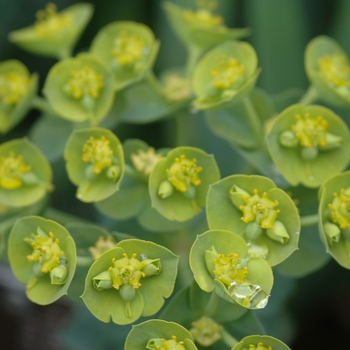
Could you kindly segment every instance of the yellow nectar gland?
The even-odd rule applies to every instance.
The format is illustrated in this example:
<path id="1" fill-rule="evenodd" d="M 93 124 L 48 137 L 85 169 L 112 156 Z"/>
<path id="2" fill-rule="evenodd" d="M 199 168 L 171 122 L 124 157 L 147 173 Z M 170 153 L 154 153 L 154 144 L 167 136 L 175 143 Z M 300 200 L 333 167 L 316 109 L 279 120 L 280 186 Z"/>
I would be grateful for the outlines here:
<path id="1" fill-rule="evenodd" d="M 58 238 L 55 239 L 53 234 L 51 231 L 47 236 L 44 232 L 40 232 L 42 233 L 36 235 L 32 234 L 32 238 L 25 238 L 24 241 L 31 245 L 33 249 L 33 253 L 27 256 L 27 260 L 30 262 L 40 262 L 40 271 L 44 273 L 48 273 L 54 268 L 60 265 L 60 257 L 64 254 L 60 247 Z"/>
<path id="2" fill-rule="evenodd" d="M 15 72 L 9 72 L 11 73 L 1 74 L 0 77 L 0 102 L 4 105 L 13 105 L 19 102 L 27 92 L 29 81 L 28 77 L 26 75 Z"/>
<path id="3" fill-rule="evenodd" d="M 256 345 L 252 344 L 249 345 L 249 349 L 244 348 L 243 350 L 272 350 L 274 349 L 270 346 L 266 347 L 262 342 L 260 342 Z"/>
<path id="4" fill-rule="evenodd" d="M 72 20 L 71 16 L 67 12 L 63 13 L 57 13 L 57 9 L 56 5 L 52 3 L 47 3 L 45 10 L 39 10 L 36 14 L 37 20 L 34 25 L 35 33 L 40 37 L 46 37 L 54 35 L 58 35 L 62 33 L 70 24 Z"/>
<path id="5" fill-rule="evenodd" d="M 337 224 L 342 230 L 350 226 L 350 186 L 346 189 L 342 188 L 338 193 L 333 193 L 334 198 L 332 203 L 328 204 L 329 209 L 331 210 L 331 214 L 333 222 Z"/>
<path id="6" fill-rule="evenodd" d="M 113 287 L 118 291 L 122 285 L 131 285 L 134 289 L 138 289 L 141 285 L 140 280 L 142 277 L 146 277 L 145 273 L 141 271 L 146 265 L 143 262 L 136 258 L 138 254 L 133 254 L 131 258 L 128 258 L 128 254 L 124 253 L 123 258 L 117 259 L 112 259 L 113 264 L 114 265 L 107 270 L 110 271 Z"/>
<path id="7" fill-rule="evenodd" d="M 31 167 L 24 162 L 22 155 L 16 156 L 14 152 L 10 152 L 9 157 L 0 157 L 0 188 L 2 188 L 10 190 L 18 188 L 23 185 L 22 176 L 26 173 L 30 171 Z"/>
<path id="8" fill-rule="evenodd" d="M 297 122 L 291 127 L 298 139 L 299 143 L 302 147 L 323 147 L 327 145 L 327 136 L 328 122 L 321 117 L 320 115 L 315 118 L 311 118 L 309 113 L 305 113 L 304 116 L 299 115 L 299 114 L 295 116 Z"/>
<path id="9" fill-rule="evenodd" d="M 219 254 L 215 260 L 214 258 L 214 264 L 215 268 L 213 272 L 217 279 L 224 283 L 228 287 L 234 283 L 236 284 L 240 284 L 244 282 L 248 273 L 248 267 L 242 267 L 242 261 L 236 253 L 232 253 L 227 255 L 223 254 Z"/>
<path id="10" fill-rule="evenodd" d="M 350 68 L 348 64 L 347 58 L 343 55 L 331 55 L 327 54 L 319 59 L 318 64 L 319 64 L 319 68 L 325 79 L 328 85 L 332 88 L 339 88 L 343 87 L 348 88 L 350 87 Z"/>
<path id="11" fill-rule="evenodd" d="M 263 193 L 262 197 L 258 194 L 258 190 L 254 189 L 254 196 L 243 196 L 243 199 L 246 204 L 239 207 L 239 208 L 243 213 L 243 217 L 240 219 L 246 223 L 254 221 L 259 223 L 260 227 L 264 229 L 273 228 L 274 221 L 275 221 L 280 211 L 279 209 L 275 209 L 279 204 L 277 200 L 271 201 L 267 196 L 266 192 Z"/>
<path id="12" fill-rule="evenodd" d="M 195 340 L 202 346 L 207 347 L 213 344 L 221 338 L 221 331 L 223 327 L 215 322 L 211 319 L 209 317 L 203 316 L 198 321 L 192 322 L 193 329 L 191 327 L 190 331 Z"/>
<path id="13" fill-rule="evenodd" d="M 196 159 L 188 160 L 184 154 L 179 157 L 175 158 L 175 161 L 166 171 L 168 175 L 168 181 L 172 184 L 174 188 L 181 192 L 186 192 L 191 184 L 197 186 L 201 184 L 201 181 L 198 175 L 203 169 L 199 166 L 196 165 Z"/>
<path id="14" fill-rule="evenodd" d="M 123 66 L 132 64 L 136 61 L 142 58 L 142 57 L 146 51 L 146 47 L 145 43 L 142 39 L 135 35 L 129 34 L 127 30 L 122 30 L 117 37 L 114 42 L 114 46 L 111 51 L 113 57 L 119 64 Z"/>
<path id="15" fill-rule="evenodd" d="M 186 350 L 185 346 L 183 341 L 177 341 L 177 337 L 174 335 L 170 337 L 172 338 L 167 340 L 163 338 L 156 338 L 149 340 L 146 348 L 148 349 L 163 350 Z"/>
<path id="16" fill-rule="evenodd" d="M 240 61 L 236 58 L 232 58 L 224 55 L 220 57 L 220 61 L 219 66 L 211 69 L 210 73 L 213 78 L 212 82 L 214 87 L 217 89 L 226 89 L 230 88 L 242 79 L 246 67 L 238 62 Z"/>
<path id="17" fill-rule="evenodd" d="M 103 136 L 97 139 L 92 136 L 84 143 L 83 147 L 83 151 L 82 160 L 85 162 L 90 162 L 93 166 L 92 172 L 96 174 L 100 174 L 102 170 L 112 165 L 112 160 L 113 152 L 110 146 L 110 141 Z"/>
<path id="18" fill-rule="evenodd" d="M 80 99 L 85 96 L 89 96 L 95 99 L 99 98 L 100 91 L 104 85 L 103 79 L 104 79 L 103 74 L 98 74 L 92 67 L 86 66 L 79 70 L 71 72 L 71 78 L 68 80 L 67 89 L 72 97 L 75 99 Z"/>
<path id="19" fill-rule="evenodd" d="M 162 155 L 156 153 L 154 148 L 150 147 L 147 151 L 142 150 L 144 149 L 138 149 L 137 154 L 133 153 L 130 156 L 132 162 L 137 171 L 142 172 L 147 176 L 150 175 L 151 172 L 156 163 L 162 158 Z"/>

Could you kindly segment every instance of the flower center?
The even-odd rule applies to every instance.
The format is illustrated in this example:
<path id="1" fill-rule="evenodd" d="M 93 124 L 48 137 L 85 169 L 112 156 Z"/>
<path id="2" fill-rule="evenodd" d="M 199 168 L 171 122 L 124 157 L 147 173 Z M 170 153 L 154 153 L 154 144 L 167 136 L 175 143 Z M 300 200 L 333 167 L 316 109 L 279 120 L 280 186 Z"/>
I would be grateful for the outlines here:
<path id="1" fill-rule="evenodd" d="M 100 91 L 104 85 L 103 81 L 104 77 L 102 74 L 98 74 L 93 68 L 86 66 L 79 70 L 71 72 L 71 77 L 68 81 L 66 88 L 67 92 L 75 99 L 80 99 L 86 96 L 93 97 L 91 98 L 96 99 L 99 97 Z"/>
<path id="2" fill-rule="evenodd" d="M 211 69 L 210 73 L 213 78 L 212 80 L 213 86 L 217 89 L 227 89 L 233 87 L 235 84 L 236 86 L 243 81 L 244 76 L 245 66 L 239 62 L 238 58 L 231 58 L 225 55 L 224 55 L 219 58 L 220 61 L 218 66 Z"/>
<path id="3" fill-rule="evenodd" d="M 34 25 L 35 33 L 40 37 L 47 37 L 53 34 L 58 34 L 64 30 L 70 24 L 71 20 L 71 16 L 67 13 L 57 13 L 57 9 L 56 5 L 52 3 L 47 3 L 45 10 L 39 10 L 36 14 L 37 20 Z"/>
<path id="4" fill-rule="evenodd" d="M 320 116 L 311 119 L 309 113 L 305 113 L 304 116 L 298 115 L 295 116 L 297 123 L 292 125 L 292 129 L 295 133 L 302 147 L 316 147 L 320 146 L 323 147 L 327 145 L 327 133 L 328 125 L 327 121 Z"/>
<path id="5" fill-rule="evenodd" d="M 15 189 L 21 187 L 23 184 L 22 176 L 26 173 L 30 171 L 31 167 L 24 162 L 22 156 L 20 155 L 16 157 L 15 153 L 11 152 L 8 157 L 0 157 L 0 187 L 7 189 Z"/>
<path id="6" fill-rule="evenodd" d="M 271 346 L 265 347 L 263 343 L 261 342 L 260 341 L 257 345 L 257 346 L 253 344 L 251 344 L 249 345 L 249 349 L 245 348 L 241 349 L 244 350 L 273 350 L 273 348 Z"/>
<path id="7" fill-rule="evenodd" d="M 342 55 L 331 55 L 327 54 L 319 59 L 319 68 L 325 79 L 330 87 L 350 87 L 350 68 L 346 56 Z"/>
<path id="8" fill-rule="evenodd" d="M 336 223 L 342 230 L 350 226 L 350 186 L 346 189 L 342 188 L 337 194 L 336 191 L 333 195 L 334 197 L 333 202 L 327 205 L 331 211 L 331 215 L 334 223 Z"/>
<path id="9" fill-rule="evenodd" d="M 177 341 L 177 337 L 172 335 L 171 339 L 165 340 L 167 339 L 159 338 L 154 338 L 149 340 L 147 344 L 146 349 L 153 350 L 186 350 L 185 346 L 183 341 Z"/>
<path id="10" fill-rule="evenodd" d="M 93 166 L 92 172 L 96 174 L 100 174 L 102 170 L 106 168 L 111 166 L 112 162 L 113 151 L 110 146 L 110 141 L 103 136 L 97 139 L 92 136 L 84 143 L 83 148 L 83 153 L 82 160 L 85 162 L 90 162 Z"/>
<path id="11" fill-rule="evenodd" d="M 20 101 L 25 94 L 27 90 L 29 81 L 27 76 L 24 75 L 17 72 L 12 72 L 0 75 L 0 101 L 5 105 L 13 105 Z"/>
<path id="12" fill-rule="evenodd" d="M 38 227 L 37 234 L 32 233 L 31 237 L 24 238 L 25 242 L 32 246 L 33 250 L 32 254 L 27 256 L 27 260 L 30 262 L 38 262 L 40 266 L 40 272 L 47 273 L 53 270 L 54 268 L 59 266 L 64 253 L 61 249 L 59 243 L 59 239 L 55 239 L 53 233 L 51 232 L 47 235 L 43 230 Z"/>
<path id="13" fill-rule="evenodd" d="M 263 193 L 262 197 L 258 194 L 258 190 L 254 189 L 254 196 L 243 195 L 242 199 L 247 204 L 239 206 L 239 208 L 243 213 L 243 217 L 240 219 L 246 223 L 254 221 L 259 223 L 260 227 L 265 229 L 269 228 L 273 228 L 273 225 L 280 211 L 279 209 L 275 209 L 279 204 L 277 200 L 273 201 L 268 198 L 266 192 Z"/>
<path id="14" fill-rule="evenodd" d="M 190 329 L 190 331 L 196 341 L 202 346 L 207 347 L 213 344 L 222 337 L 220 333 L 223 327 L 215 322 L 208 317 L 204 316 L 197 321 L 191 323 L 194 328 Z"/>
<path id="15" fill-rule="evenodd" d="M 224 21 L 222 17 L 218 15 L 214 15 L 212 12 L 217 6 L 217 1 L 207 0 L 197 0 L 197 6 L 200 8 L 196 11 L 194 11 L 187 9 L 184 11 L 184 15 L 187 20 L 192 22 L 196 22 L 200 25 L 213 26 L 218 26 L 222 25 Z"/>
<path id="16" fill-rule="evenodd" d="M 111 51 L 114 59 L 121 65 L 123 66 L 132 64 L 143 56 L 146 51 L 146 46 L 144 41 L 140 38 L 138 36 L 129 34 L 127 30 L 122 30 L 117 37 L 114 42 L 114 46 Z"/>
<path id="17" fill-rule="evenodd" d="M 191 81 L 187 78 L 183 78 L 176 74 L 171 74 L 166 77 L 163 92 L 166 98 L 170 102 L 178 102 L 186 100 L 190 98 L 192 93 L 191 86 Z"/>
<path id="18" fill-rule="evenodd" d="M 222 282 L 229 287 L 234 283 L 239 284 L 243 283 L 248 275 L 248 267 L 244 265 L 243 267 L 244 263 L 235 252 L 227 255 L 223 254 L 218 254 L 217 258 L 213 260 L 215 268 L 213 272 L 217 279 L 218 279 Z"/>
<path id="19" fill-rule="evenodd" d="M 146 151 L 139 149 L 137 152 L 137 154 L 133 153 L 130 155 L 133 164 L 137 171 L 142 172 L 147 176 L 150 175 L 151 172 L 156 163 L 162 158 L 162 154 L 156 154 L 155 150 L 152 146 Z"/>
<path id="20" fill-rule="evenodd" d="M 176 189 L 181 192 L 187 192 L 191 184 L 195 186 L 200 185 L 201 181 L 198 175 L 203 169 L 196 164 L 196 159 L 188 160 L 184 154 L 179 157 L 175 158 L 174 163 L 166 171 L 168 175 L 168 180 L 172 185 Z"/>
<path id="21" fill-rule="evenodd" d="M 94 260 L 97 260 L 100 256 L 101 254 L 110 249 L 115 247 L 117 245 L 109 235 L 105 240 L 101 235 L 97 241 L 94 246 L 89 247 L 89 251 L 91 254 Z"/>

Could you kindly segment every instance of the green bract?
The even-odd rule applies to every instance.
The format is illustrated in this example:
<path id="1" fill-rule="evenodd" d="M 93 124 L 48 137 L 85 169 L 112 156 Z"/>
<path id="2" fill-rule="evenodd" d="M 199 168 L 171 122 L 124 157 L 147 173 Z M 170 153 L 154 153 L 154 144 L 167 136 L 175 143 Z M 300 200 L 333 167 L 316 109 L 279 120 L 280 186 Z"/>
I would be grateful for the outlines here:
<path id="1" fill-rule="evenodd" d="M 294 186 L 300 183 L 307 187 L 317 187 L 330 176 L 344 169 L 348 165 L 350 158 L 350 134 L 347 126 L 342 119 L 329 109 L 322 106 L 313 105 L 307 106 L 297 104 L 289 107 L 275 118 L 266 137 L 267 145 L 272 158 L 275 163 L 287 181 Z"/>
<path id="2" fill-rule="evenodd" d="M 73 5 L 58 13 L 56 11 L 56 5 L 50 3 L 46 5 L 46 9 L 37 12 L 37 20 L 33 26 L 17 30 L 10 33 L 9 40 L 32 53 L 61 59 L 69 56 L 80 35 L 91 18 L 93 11 L 93 5 L 86 3 L 81 3 Z"/>
<path id="3" fill-rule="evenodd" d="M 275 338 L 270 336 L 253 335 L 244 338 L 230 350 L 290 350 L 290 348 L 285 344 L 281 341 Z"/>
<path id="4" fill-rule="evenodd" d="M 31 75 L 26 67 L 20 61 L 14 60 L 8 60 L 0 63 L 0 133 L 4 134 L 11 130 L 14 127 L 24 118 L 31 106 L 32 99 L 36 93 L 38 82 L 38 77 L 35 73 Z"/>
<path id="5" fill-rule="evenodd" d="M 232 231 L 241 236 L 246 240 L 250 257 L 264 257 L 271 266 L 277 265 L 286 259 L 297 249 L 300 230 L 300 220 L 297 208 L 291 198 L 282 190 L 276 187 L 275 183 L 268 178 L 256 175 L 232 175 L 212 184 L 208 192 L 207 205 L 207 221 L 210 229 L 223 229 Z"/>
<path id="6" fill-rule="evenodd" d="M 95 57 L 90 54 L 83 53 L 74 58 L 67 59 L 57 63 L 52 67 L 47 76 L 44 87 L 43 92 L 54 111 L 63 118 L 75 122 L 89 121 L 91 125 L 95 125 L 103 119 L 109 111 L 112 106 L 114 97 L 113 86 L 113 77 L 109 67 Z"/>
<path id="7" fill-rule="evenodd" d="M 124 159 L 123 150 L 120 141 L 110 130 L 101 128 L 87 128 L 85 129 L 75 130 L 70 137 L 67 142 L 64 154 L 68 176 L 72 183 L 78 186 L 76 197 L 84 202 L 94 202 L 103 200 L 117 191 L 124 172 Z"/>
<path id="8" fill-rule="evenodd" d="M 51 167 L 38 148 L 26 138 L 21 139 L 15 139 L 4 143 L 0 145 L 0 205 L 7 207 L 23 207 L 34 204 L 44 197 L 47 192 L 51 189 L 52 174 Z"/>
<path id="9" fill-rule="evenodd" d="M 129 21 L 112 22 L 101 29 L 92 42 L 90 52 L 110 67 L 113 73 L 114 81 L 114 89 L 119 90 L 143 78 L 147 72 L 151 69 L 158 52 L 159 42 L 155 40 L 154 34 L 146 25 Z"/>
<path id="10" fill-rule="evenodd" d="M 183 327 L 177 323 L 160 320 L 148 320 L 133 327 L 126 339 L 124 347 L 125 350 L 142 350 L 146 349 L 151 350 L 165 350 L 169 349 L 184 350 L 195 350 L 198 348 L 194 345 L 191 333 Z"/>
<path id="11" fill-rule="evenodd" d="M 86 278 L 84 294 L 82 296 L 83 300 L 87 307 L 95 317 L 104 322 L 109 322 L 111 318 L 114 323 L 121 324 L 131 324 L 142 316 L 149 316 L 155 314 L 162 306 L 165 298 L 169 297 L 173 290 L 177 273 L 178 257 L 166 248 L 151 242 L 134 239 L 127 239 L 118 243 L 116 248 L 111 249 L 101 255 L 92 265 Z"/>
<path id="12" fill-rule="evenodd" d="M 307 46 L 305 54 L 305 68 L 309 79 L 316 90 L 319 97 L 333 105 L 348 109 L 350 109 L 350 67 L 347 55 L 336 41 L 326 36 L 319 36 L 310 41 L 310 42 Z"/>
<path id="13" fill-rule="evenodd" d="M 153 207 L 161 214 L 169 220 L 182 221 L 186 221 L 190 219 L 200 212 L 200 208 L 205 206 L 207 192 L 210 184 L 216 181 L 220 178 L 219 170 L 214 157 L 197 148 L 189 147 L 177 147 L 170 151 L 165 158 L 159 160 L 152 170 L 149 181 L 149 190 Z"/>
<path id="14" fill-rule="evenodd" d="M 8 245 L 8 254 L 11 267 L 17 279 L 26 285 L 26 292 L 29 299 L 34 302 L 41 305 L 46 305 L 52 303 L 67 293 L 67 290 L 74 275 L 76 264 L 76 250 L 74 241 L 67 230 L 56 222 L 36 216 L 28 216 L 17 220 L 10 233 Z"/>
<path id="15" fill-rule="evenodd" d="M 223 18 L 219 15 L 212 14 L 211 9 L 203 7 L 193 12 L 191 9 L 184 9 L 166 0 L 163 5 L 169 20 L 176 34 L 185 45 L 189 47 L 196 47 L 201 50 L 206 50 L 227 40 L 234 39 L 238 39 L 246 36 L 250 34 L 250 29 L 231 29 L 225 26 L 223 22 Z"/>
<path id="16" fill-rule="evenodd" d="M 250 309 L 260 309 L 266 306 L 273 284 L 273 276 L 271 268 L 265 260 L 260 258 L 250 258 L 247 245 L 243 238 L 232 232 L 224 230 L 210 230 L 197 237 L 191 249 L 190 256 L 190 266 L 193 273 L 194 277 L 200 288 L 207 292 L 211 292 L 215 291 L 219 296 L 230 302 L 235 303 Z"/>
<path id="17" fill-rule="evenodd" d="M 251 45 L 245 42 L 232 41 L 228 41 L 219 45 L 210 51 L 200 60 L 195 69 L 193 77 L 193 87 L 194 91 L 197 96 L 193 103 L 196 108 L 200 110 L 209 109 L 221 106 L 225 103 L 235 104 L 241 101 L 251 90 L 254 86 L 260 71 L 257 67 L 258 61 L 255 51 Z"/>
<path id="18" fill-rule="evenodd" d="M 350 199 L 350 172 L 346 170 L 346 172 L 334 175 L 324 182 L 320 188 L 319 193 L 320 202 L 319 209 L 319 215 L 320 219 L 319 224 L 319 228 L 321 239 L 328 253 L 342 266 L 350 270 L 350 209 L 349 205 Z"/>

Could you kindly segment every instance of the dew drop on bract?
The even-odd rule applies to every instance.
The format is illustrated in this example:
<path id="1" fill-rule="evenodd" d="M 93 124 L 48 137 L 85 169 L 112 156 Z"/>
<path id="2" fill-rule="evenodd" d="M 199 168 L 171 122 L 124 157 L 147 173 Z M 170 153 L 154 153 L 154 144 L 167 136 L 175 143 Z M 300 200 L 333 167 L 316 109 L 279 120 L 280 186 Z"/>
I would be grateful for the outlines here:
<path id="1" fill-rule="evenodd" d="M 228 292 L 233 299 L 240 305 L 247 308 L 252 309 L 259 309 L 264 308 L 267 304 L 269 296 L 259 285 L 250 283 L 247 281 L 240 283 L 233 281 L 228 288 Z"/>

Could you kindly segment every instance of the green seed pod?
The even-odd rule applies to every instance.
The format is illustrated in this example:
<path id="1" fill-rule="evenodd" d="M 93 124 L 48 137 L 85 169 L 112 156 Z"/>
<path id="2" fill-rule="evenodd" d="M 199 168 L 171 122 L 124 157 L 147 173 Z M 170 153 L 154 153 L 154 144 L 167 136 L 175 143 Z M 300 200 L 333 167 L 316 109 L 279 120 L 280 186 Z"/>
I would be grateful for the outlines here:
<path id="1" fill-rule="evenodd" d="M 15 127 L 26 115 L 30 108 L 32 100 L 36 93 L 38 86 L 38 75 L 35 73 L 31 75 L 27 68 L 20 61 L 14 60 L 8 60 L 0 63 L 0 133 L 5 134 Z"/>
<path id="2" fill-rule="evenodd" d="M 33 26 L 24 28 L 11 32 L 9 36 L 9 40 L 31 53 L 62 59 L 69 56 L 73 48 L 90 19 L 93 13 L 93 6 L 88 3 L 83 3 L 75 4 L 58 13 L 56 7 L 52 2 L 46 5 L 45 10 L 41 10 L 37 12 L 37 20 Z"/>
<path id="3" fill-rule="evenodd" d="M 146 25 L 130 21 L 121 21 L 108 24 L 99 31 L 93 40 L 91 45 L 90 52 L 110 67 L 114 81 L 113 85 L 115 90 L 119 90 L 142 79 L 151 70 L 159 49 L 159 43 L 155 38 L 153 32 Z"/>
<path id="4" fill-rule="evenodd" d="M 69 178 L 74 184 L 78 186 L 76 197 L 83 202 L 96 202 L 104 199 L 110 196 L 118 190 L 124 171 L 124 158 L 122 146 L 118 138 L 109 130 L 101 128 L 89 128 L 83 129 L 75 130 L 67 141 L 64 157 L 66 161 L 66 167 Z"/>
<path id="5" fill-rule="evenodd" d="M 176 323 L 157 319 L 153 320 L 149 320 L 134 326 L 127 336 L 125 344 L 125 350 L 142 350 L 147 349 L 151 350 L 162 349 L 191 350 L 197 350 L 197 347 L 194 345 L 192 336 L 190 332 L 182 326 Z"/>
<path id="6" fill-rule="evenodd" d="M 231 231 L 243 237 L 247 241 L 249 255 L 253 258 L 258 257 L 266 259 L 270 266 L 275 266 L 288 258 L 298 247 L 300 228 L 300 219 L 298 211 L 290 196 L 282 190 L 278 188 L 272 180 L 266 177 L 254 175 L 232 175 L 212 184 L 208 192 L 207 203 L 207 220 L 210 229 L 222 229 Z"/>
<path id="7" fill-rule="evenodd" d="M 327 108 L 315 105 L 305 106 L 299 104 L 295 104 L 282 111 L 272 122 L 266 140 L 269 152 L 274 162 L 284 177 L 291 185 L 296 186 L 300 183 L 307 187 L 314 188 L 318 187 L 330 176 L 342 170 L 348 165 L 350 158 L 350 134 L 347 126 L 340 117 Z M 298 145 L 293 147 L 285 144 L 283 134 L 294 132 L 298 141 Z"/>
<path id="8" fill-rule="evenodd" d="M 83 53 L 74 58 L 66 59 L 57 63 L 50 69 L 45 82 L 43 92 L 53 110 L 60 116 L 65 119 L 74 122 L 82 122 L 87 121 L 93 126 L 97 125 L 107 114 L 111 108 L 114 100 L 113 81 L 113 77 L 109 67 L 95 57 L 90 54 Z"/>
<path id="9" fill-rule="evenodd" d="M 105 289 L 109 289 L 113 287 L 112 282 L 110 271 L 104 271 L 97 275 L 98 276 L 93 277 L 93 285 L 96 290 L 100 291 Z"/>
<path id="10" fill-rule="evenodd" d="M 198 236 L 191 249 L 190 254 L 190 266 L 196 281 L 200 288 L 207 292 L 211 292 L 215 291 L 219 296 L 229 302 L 234 302 L 246 308 L 255 309 L 264 308 L 268 302 L 268 298 L 272 288 L 273 282 L 273 276 L 271 268 L 265 260 L 258 258 L 250 259 L 246 243 L 243 238 L 232 232 L 224 230 L 210 230 Z"/>
<path id="11" fill-rule="evenodd" d="M 26 292 L 29 299 L 35 303 L 42 305 L 51 304 L 62 296 L 66 294 L 74 275 L 76 264 L 76 250 L 74 241 L 67 230 L 56 222 L 36 216 L 28 216 L 17 220 L 10 233 L 8 247 L 8 254 L 11 267 L 17 279 L 26 285 Z"/>
<path id="12" fill-rule="evenodd" d="M 197 97 L 192 104 L 198 109 L 201 110 L 211 109 L 219 106 L 224 108 L 224 104 L 236 104 L 242 101 L 249 93 L 253 89 L 260 72 L 257 66 L 258 62 L 256 54 L 254 50 L 250 44 L 244 42 L 232 41 L 227 41 L 210 50 L 198 63 L 195 69 L 193 77 L 193 88 Z"/>
<path id="13" fill-rule="evenodd" d="M 48 162 L 37 147 L 33 143 L 26 139 L 16 139 L 4 143 L 0 145 L 0 205 L 7 207 L 25 207 L 33 204 L 41 200 L 52 187 L 51 183 L 52 179 L 52 173 L 51 168 Z"/>
<path id="14" fill-rule="evenodd" d="M 157 162 L 152 171 L 149 181 L 149 190 L 153 207 L 163 216 L 169 220 L 173 220 L 181 222 L 189 220 L 200 212 L 200 208 L 205 206 L 207 192 L 210 184 L 219 179 L 219 170 L 213 156 L 207 154 L 203 151 L 197 148 L 189 147 L 178 147 L 169 152 L 166 157 Z"/>

